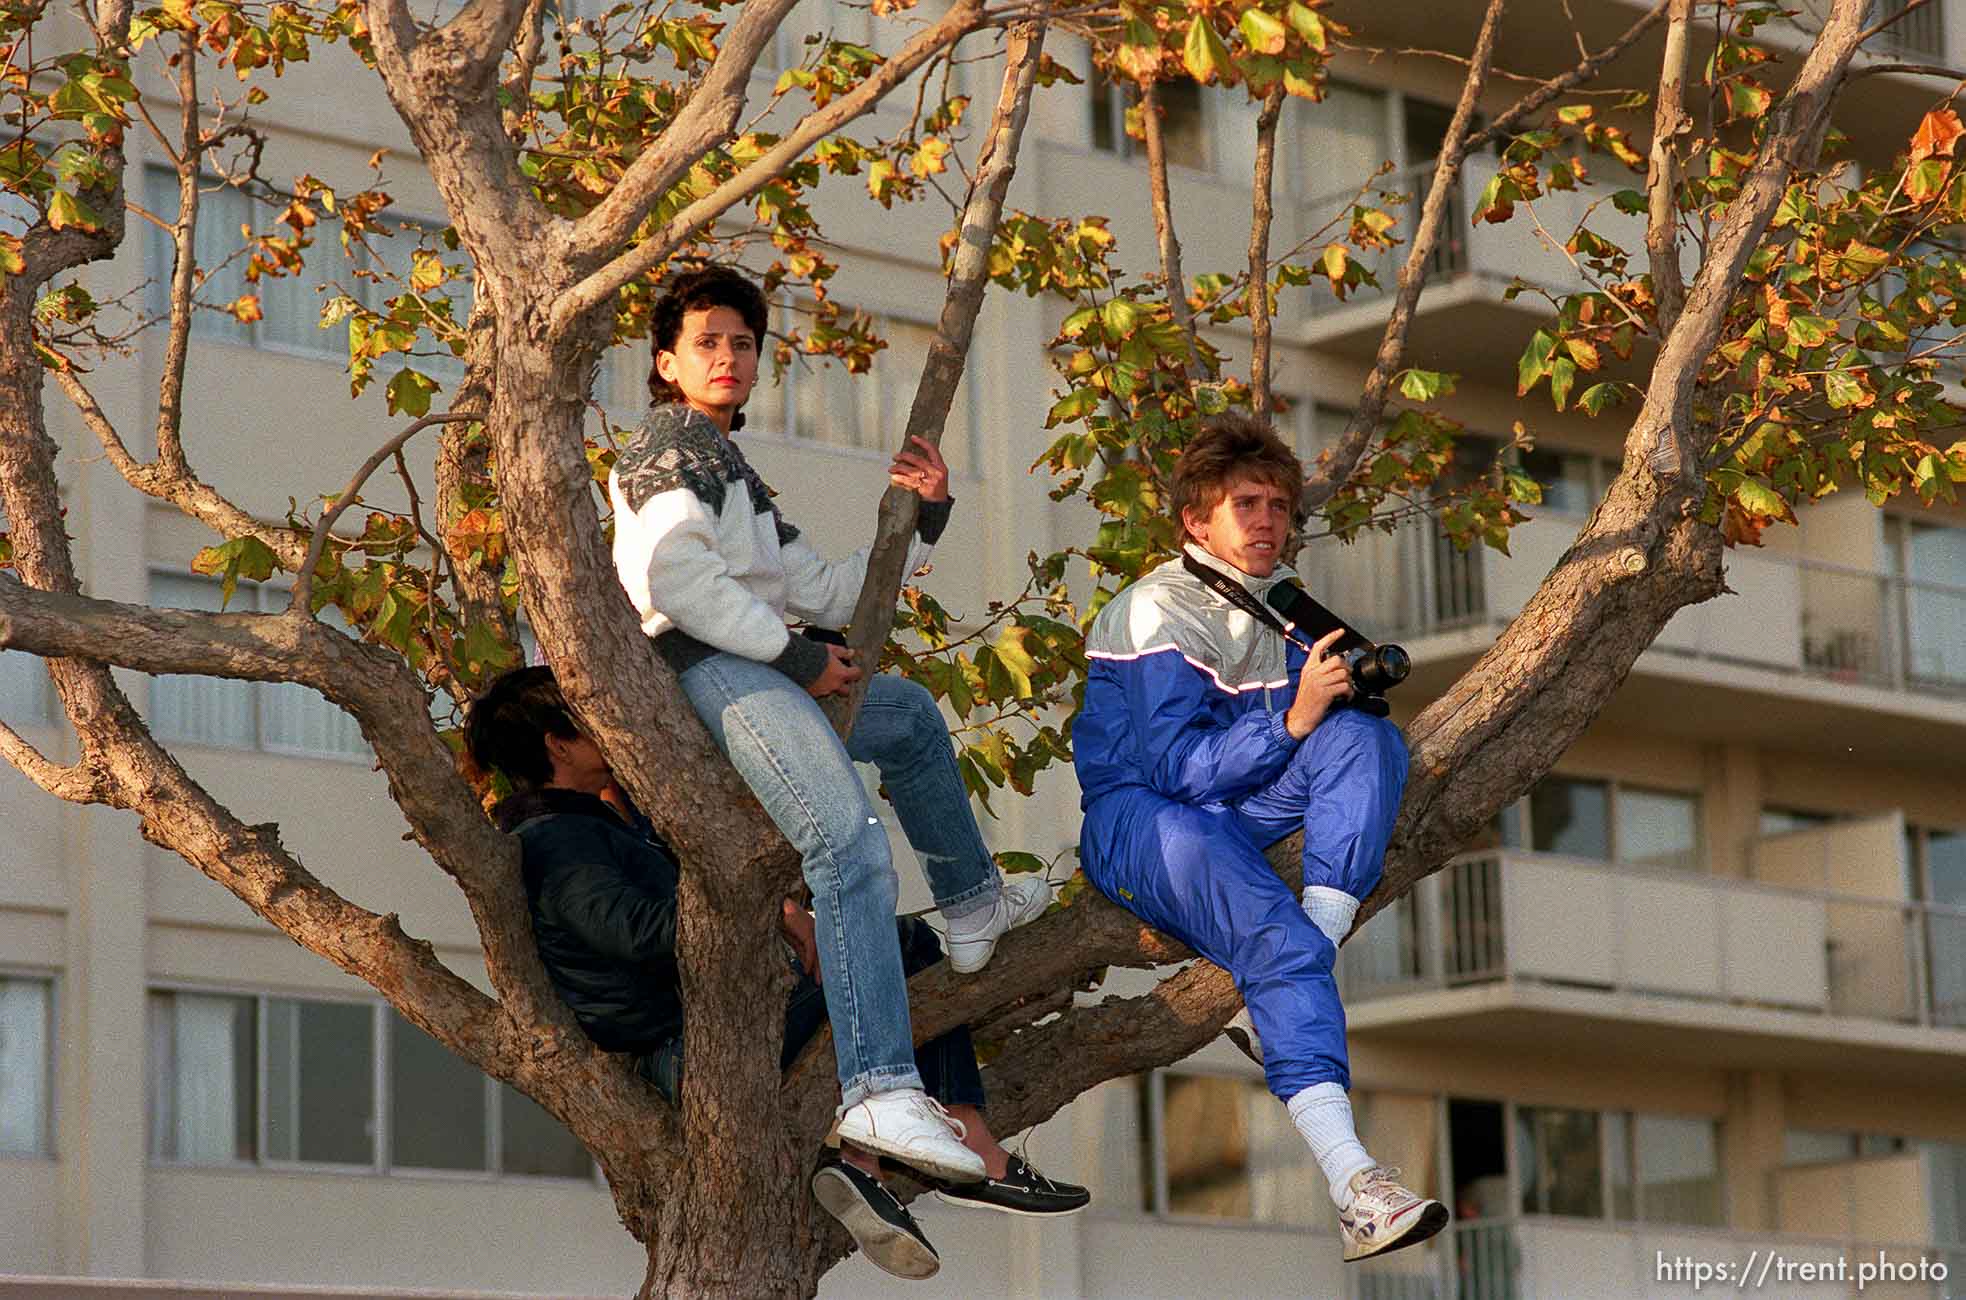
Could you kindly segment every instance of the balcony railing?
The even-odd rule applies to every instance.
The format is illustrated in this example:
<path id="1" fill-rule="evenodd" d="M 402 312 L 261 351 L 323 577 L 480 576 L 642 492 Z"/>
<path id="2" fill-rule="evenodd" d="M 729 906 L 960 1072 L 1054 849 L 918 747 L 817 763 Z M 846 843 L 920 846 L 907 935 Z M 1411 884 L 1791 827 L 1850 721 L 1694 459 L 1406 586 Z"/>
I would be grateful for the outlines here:
<path id="1" fill-rule="evenodd" d="M 1945 693 L 1966 693 L 1966 589 L 1758 550 L 1736 549 L 1727 558 L 1728 595 L 1680 610 L 1653 643 L 1656 650 L 1850 683 Z M 1313 548 L 1306 556 L 1311 582 L 1325 590 L 1360 626 L 1381 639 L 1415 638 L 1467 628 L 1499 628 L 1519 611 L 1573 540 L 1581 520 L 1543 513 L 1512 531 L 1509 557 L 1482 546 L 1462 552 L 1433 530 L 1412 526 L 1349 548 Z"/>
<path id="2" fill-rule="evenodd" d="M 1832 1298 L 1879 1294 L 1945 1300 L 1958 1294 L 1955 1281 L 1966 1274 L 1966 1250 L 1920 1243 L 1884 1243 L 1670 1226 L 1526 1217 L 1456 1222 L 1427 1246 L 1353 1266 L 1347 1274 L 1347 1300 L 1621 1300 L 1625 1297 L 1695 1295 L 1694 1267 L 1725 1265 L 1730 1273 L 1724 1281 L 1708 1273 L 1699 1293 L 1748 1291 Z M 1859 1267 L 1881 1260 L 1901 1272 L 1888 1284 L 1873 1276 L 1859 1286 Z M 1805 1282 L 1798 1265 L 1828 1266 Z M 1923 1269 L 1925 1281 L 1914 1281 L 1903 1270 Z M 1742 1268 L 1751 1270 L 1744 1285 L 1737 1282 Z M 1776 1272 L 1776 1261 L 1785 1261 L 1786 1277 Z M 1839 1259 L 1847 1275 L 1835 1281 Z"/>
<path id="3" fill-rule="evenodd" d="M 1867 17 L 1868 23 L 1890 21 L 1890 25 L 1879 35 L 1878 44 L 1894 54 L 1942 57 L 1945 53 L 1943 6 L 1938 3 L 1925 4 L 1906 13 L 1911 0 L 1875 0 Z"/>
<path id="4" fill-rule="evenodd" d="M 1492 851 L 1461 857 L 1377 916 L 1342 951 L 1338 973 L 1347 999 L 1360 1001 L 1428 989 L 1447 989 L 1511 979 L 1918 1025 L 1966 1029 L 1966 908 L 1513 851 Z"/>
<path id="5" fill-rule="evenodd" d="M 1582 290 L 1587 284 L 1561 248 L 1587 217 L 1592 230 L 1627 247 L 1643 248 L 1643 222 L 1613 209 L 1605 200 L 1610 191 L 1557 191 L 1542 195 L 1505 223 L 1470 224 L 1476 201 L 1497 167 L 1496 159 L 1483 155 L 1466 161 L 1450 194 L 1437 245 L 1428 269 L 1431 286 L 1469 272 L 1504 283 L 1517 278 L 1560 292 Z M 1374 191 L 1405 196 L 1404 202 L 1389 205 L 1370 192 L 1361 200 L 1356 186 L 1328 193 L 1304 205 L 1313 228 L 1357 203 L 1384 208 L 1397 222 L 1390 233 L 1398 242 L 1390 251 L 1354 254 L 1378 281 L 1378 293 L 1391 294 L 1418 224 L 1420 210 L 1433 179 L 1435 162 L 1431 160 L 1390 173 L 1373 184 Z M 1340 306 L 1326 288 L 1316 300 L 1323 310 Z M 1368 287 L 1360 292 L 1367 298 L 1376 292 Z"/>

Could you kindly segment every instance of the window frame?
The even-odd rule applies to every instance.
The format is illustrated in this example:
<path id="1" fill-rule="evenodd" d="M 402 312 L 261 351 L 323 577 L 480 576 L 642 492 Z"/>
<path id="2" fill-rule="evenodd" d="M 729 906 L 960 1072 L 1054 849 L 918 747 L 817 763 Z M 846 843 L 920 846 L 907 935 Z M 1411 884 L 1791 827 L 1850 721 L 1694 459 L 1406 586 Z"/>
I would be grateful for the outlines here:
<path id="1" fill-rule="evenodd" d="M 1528 807 L 1535 788 L 1501 810 L 1497 817 L 1502 851 L 1547 854 L 1579 861 L 1602 862 L 1623 867 L 1691 874 L 1706 873 L 1710 865 L 1705 822 L 1705 792 L 1624 780 L 1614 775 L 1594 775 L 1556 770 L 1542 778 L 1603 785 L 1606 795 L 1606 833 L 1608 857 L 1601 859 L 1534 848 Z M 1621 856 L 1618 803 L 1620 790 L 1692 800 L 1695 843 L 1690 853 L 1692 865 L 1684 869 L 1659 863 L 1633 862 Z"/>
<path id="2" fill-rule="evenodd" d="M 206 1161 L 157 1156 L 152 1133 L 146 1132 L 145 1161 L 152 1168 L 237 1171 L 336 1176 L 404 1177 L 447 1182 L 602 1186 L 600 1165 L 589 1156 L 587 1174 L 581 1177 L 504 1171 L 503 1100 L 498 1080 L 471 1066 L 484 1095 L 484 1169 L 455 1169 L 395 1163 L 391 1158 L 394 1127 L 394 1094 L 391 1084 L 390 1014 L 401 1016 L 386 1000 L 351 992 L 254 988 L 204 980 L 152 979 L 145 984 L 147 1018 L 152 994 L 173 994 L 252 999 L 256 1041 L 254 1047 L 254 1156 L 246 1160 Z M 368 1032 L 371 1049 L 372 1102 L 367 1121 L 373 1154 L 367 1163 L 276 1158 L 268 1155 L 269 1099 L 269 1006 L 272 1001 L 363 1006 L 368 1012 Z M 155 1062 L 146 1052 L 146 1115 L 155 1114 L 156 1089 L 161 1085 Z"/>
<path id="3" fill-rule="evenodd" d="M 1150 1204 L 1141 1211 L 1141 1218 L 1170 1224 L 1253 1232 L 1305 1234 L 1331 1238 L 1336 1235 L 1336 1220 L 1321 1218 L 1315 1223 L 1303 1224 L 1200 1214 L 1169 1209 L 1166 1130 L 1166 1078 L 1170 1075 L 1197 1078 L 1222 1079 L 1241 1084 L 1261 1085 L 1260 1074 L 1184 1062 L 1177 1066 L 1156 1068 L 1133 1076 L 1138 1102 L 1146 1111 L 1139 1139 L 1148 1144 L 1149 1161 L 1142 1187 Z"/>
<path id="4" fill-rule="evenodd" d="M 44 1053 L 41 1063 L 42 1099 L 37 1148 L 33 1151 L 0 1151 L 0 1160 L 53 1162 L 61 1159 L 58 1123 L 60 1114 L 59 1071 L 61 1016 L 61 969 L 9 963 L 0 966 L 0 980 L 38 983 L 44 987 L 43 1030 Z"/>

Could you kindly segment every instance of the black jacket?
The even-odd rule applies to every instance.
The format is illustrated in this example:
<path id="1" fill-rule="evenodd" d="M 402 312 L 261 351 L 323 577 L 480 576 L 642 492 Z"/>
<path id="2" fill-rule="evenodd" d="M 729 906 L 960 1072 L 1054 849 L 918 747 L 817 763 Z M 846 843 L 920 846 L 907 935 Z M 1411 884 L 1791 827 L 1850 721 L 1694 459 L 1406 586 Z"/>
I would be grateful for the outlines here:
<path id="1" fill-rule="evenodd" d="M 522 846 L 522 869 L 538 950 L 552 982 L 595 1044 L 610 1051 L 648 1052 L 682 1030 L 682 1010 L 675 953 L 678 865 L 671 851 L 644 818 L 626 821 L 598 797 L 566 789 L 551 788 L 516 794 L 497 805 L 492 815 L 500 829 L 518 835 Z"/>

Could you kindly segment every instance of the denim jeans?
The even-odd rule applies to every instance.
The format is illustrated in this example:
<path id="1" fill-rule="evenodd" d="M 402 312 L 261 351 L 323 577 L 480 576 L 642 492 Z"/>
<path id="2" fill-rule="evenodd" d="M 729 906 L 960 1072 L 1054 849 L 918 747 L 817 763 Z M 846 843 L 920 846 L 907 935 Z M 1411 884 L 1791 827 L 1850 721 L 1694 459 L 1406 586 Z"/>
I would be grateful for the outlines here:
<path id="1" fill-rule="evenodd" d="M 849 741 L 843 745 L 815 700 L 789 678 L 766 664 L 722 652 L 688 668 L 679 680 L 691 704 L 780 831 L 801 855 L 805 879 L 812 892 L 825 1007 L 833 1026 L 843 1109 L 876 1092 L 923 1085 L 915 1062 L 904 969 L 894 923 L 899 887 L 887 836 L 853 764 L 857 761 L 876 764 L 908 840 L 920 859 L 938 906 L 947 910 L 997 895 L 999 874 L 978 830 L 957 770 L 945 721 L 925 688 L 895 676 L 874 676 Z"/>
<path id="2" fill-rule="evenodd" d="M 982 1108 L 987 1102 L 968 1026 L 959 1026 L 915 1048 L 915 1058 L 925 1091 L 947 1106 L 968 1105 Z M 786 1070 L 827 1021 L 823 987 L 793 962 L 800 975 L 787 1002 L 780 1071 Z M 685 1037 L 679 1034 L 652 1052 L 636 1057 L 635 1068 L 674 1105 L 679 1105 L 684 1063 Z M 934 930 L 917 918 L 899 918 L 897 929 L 904 971 L 911 976 L 940 960 L 944 952 Z"/>

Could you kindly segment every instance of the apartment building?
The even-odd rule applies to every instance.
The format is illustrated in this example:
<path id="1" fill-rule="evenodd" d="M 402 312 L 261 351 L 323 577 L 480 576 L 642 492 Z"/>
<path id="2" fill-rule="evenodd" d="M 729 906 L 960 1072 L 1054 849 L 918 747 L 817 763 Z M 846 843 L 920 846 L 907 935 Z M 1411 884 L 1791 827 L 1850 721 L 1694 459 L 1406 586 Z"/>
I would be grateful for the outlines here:
<path id="1" fill-rule="evenodd" d="M 1171 1297 L 1223 1294 L 1491 1300 L 1692 1294 L 1716 1266 L 1762 1268 L 1761 1295 L 1855 1295 L 1861 1264 L 1890 1265 L 1862 1294 L 1944 1297 L 1966 1289 L 1966 572 L 1966 515 L 1834 498 L 1727 563 L 1730 594 L 1676 617 L 1584 739 L 1478 845 L 1370 924 L 1343 952 L 1360 1118 L 1370 1146 L 1457 1214 L 1432 1246 L 1343 1269 L 1321 1179 L 1254 1068 L 1219 1043 L 1175 1067 L 1097 1088 L 1029 1138 L 1034 1160 L 1096 1189 L 1085 1216 L 1044 1225 L 928 1204 L 920 1211 L 946 1262 L 935 1282 L 908 1288 L 854 1259 L 827 1277 L 826 1294 Z M 275 1288 L 334 1285 L 597 1296 L 631 1290 L 642 1267 L 584 1153 L 533 1104 L 454 1061 L 356 982 L 294 946 L 112 811 L 58 805 L 4 769 L 0 790 L 0 1293 L 14 1277 L 200 1279 Z M 1304 553 L 1312 585 L 1371 634 L 1407 644 L 1418 668 L 1396 699 L 1408 717 L 1473 661 L 1562 551 L 1617 456 L 1616 431 L 1514 399 L 1512 363 L 1535 319 L 1511 281 L 1568 288 L 1574 272 L 1525 222 L 1473 228 L 1455 218 L 1413 332 L 1413 363 L 1462 373 L 1457 409 L 1477 438 L 1528 422 L 1547 499 L 1503 555 L 1456 552 L 1425 527 Z M 473 928 L 454 890 L 413 851 L 352 726 L 301 688 L 127 676 L 137 703 L 198 777 L 249 820 L 274 820 L 308 866 L 359 903 L 395 912 L 457 969 L 481 981 Z M 819 200 L 844 251 L 837 294 L 882 316 L 890 343 L 867 380 L 800 368 L 754 401 L 746 450 L 822 549 L 861 545 L 941 294 L 931 255 L 943 215 L 925 206 L 877 214 L 844 191 Z M 377 392 L 348 403 L 341 335 L 314 328 L 315 290 L 287 286 L 255 324 L 203 321 L 191 363 L 186 436 L 194 464 L 248 508 L 279 517 L 290 494 L 332 490 L 391 429 Z M 929 584 L 959 614 L 1021 583 L 1025 553 L 1083 540 L 1088 517 L 1051 501 L 1027 468 L 1042 449 L 1055 305 L 996 294 L 986 306 L 947 439 L 959 506 Z M 1324 105 L 1289 105 L 1280 140 L 1276 248 L 1304 238 L 1384 159 L 1417 183 L 1440 140 L 1457 82 L 1438 59 L 1346 54 Z M 81 572 L 97 595 L 209 609 L 218 595 L 187 563 L 208 536 L 123 486 L 51 397 Z M 1154 258 L 1140 165 L 1119 126 L 1124 92 L 1096 82 L 1040 96 L 1012 202 L 1036 212 L 1110 214 L 1128 268 Z M 265 113 L 273 171 L 350 183 L 381 144 L 400 216 L 440 224 L 443 211 L 386 103 L 342 90 L 364 74 L 330 48 L 290 70 Z M 1169 90 L 1175 201 L 1190 274 L 1241 265 L 1254 115 L 1224 96 Z M 1349 411 L 1385 314 L 1384 298 L 1305 295 L 1284 304 L 1277 379 L 1299 447 L 1313 452 Z M 1060 772 L 1031 800 L 1000 799 L 985 831 L 997 846 L 1052 853 L 1077 841 L 1076 789 Z M 1467 49 L 1480 7 L 1456 3 L 1347 14 L 1376 45 Z M 1910 133 L 1933 83 L 1872 77 L 1844 125 L 1878 158 Z M 137 440 L 153 407 L 162 349 L 154 339 L 90 377 L 107 411 Z M 66 746 L 37 664 L 0 653 L 0 715 L 57 754 Z M 1895 38 L 1909 61 L 1966 62 L 1966 17 L 1943 2 L 1912 13 Z M 1556 66 L 1572 55 L 1568 29 L 1540 11 L 1504 29 L 1505 67 Z M 139 284 L 169 264 L 160 239 L 141 231 L 91 284 Z M 624 354 L 605 367 L 598 395 L 615 420 L 633 420 L 645 360 Z M 804 22 L 887 45 L 892 31 L 857 8 L 814 4 Z M 1625 0 L 1571 6 L 1598 43 L 1641 12 Z M 219 196 L 204 226 L 216 261 L 243 216 Z M 1568 229 L 1590 199 L 1558 195 L 1536 207 L 1546 230 Z M 171 207 L 154 151 L 134 163 L 150 207 Z M 928 904 L 902 850 L 905 908 Z M 1486 178 L 1477 159 L 1462 182 L 1461 214 Z M 994 73 L 980 64 L 957 73 L 987 95 Z"/>

